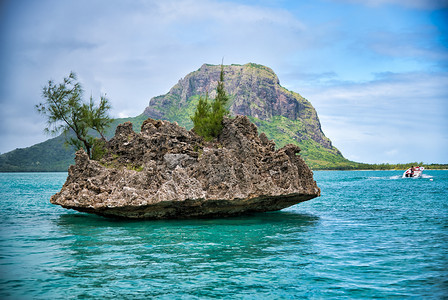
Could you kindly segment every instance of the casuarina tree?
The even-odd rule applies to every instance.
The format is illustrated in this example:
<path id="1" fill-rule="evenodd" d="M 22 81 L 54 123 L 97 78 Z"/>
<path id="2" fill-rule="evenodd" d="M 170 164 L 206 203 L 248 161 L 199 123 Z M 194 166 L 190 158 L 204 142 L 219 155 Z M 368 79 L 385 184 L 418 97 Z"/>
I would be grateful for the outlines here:
<path id="1" fill-rule="evenodd" d="M 219 78 L 217 89 L 217 95 L 211 104 L 208 101 L 208 94 L 204 97 L 200 97 L 194 116 L 191 117 L 194 125 L 193 130 L 198 134 L 202 136 L 209 141 L 219 136 L 222 130 L 222 124 L 223 118 L 229 114 L 229 111 L 225 108 L 229 100 L 224 88 L 224 68 L 221 64 L 220 80 Z"/>
<path id="2" fill-rule="evenodd" d="M 47 126 L 43 131 L 54 135 L 62 133 L 66 136 L 66 144 L 74 146 L 77 149 L 83 148 L 91 158 L 91 151 L 96 139 L 91 133 L 96 131 L 104 140 L 104 132 L 113 120 L 109 117 L 108 113 L 111 107 L 109 101 L 105 96 L 101 96 L 99 105 L 96 106 L 91 96 L 89 103 L 84 103 L 82 99 L 83 91 L 75 73 L 71 72 L 68 77 L 64 78 L 62 83 L 57 84 L 50 80 L 47 86 L 43 87 L 42 94 L 44 101 L 36 106 L 37 111 L 47 118 Z"/>

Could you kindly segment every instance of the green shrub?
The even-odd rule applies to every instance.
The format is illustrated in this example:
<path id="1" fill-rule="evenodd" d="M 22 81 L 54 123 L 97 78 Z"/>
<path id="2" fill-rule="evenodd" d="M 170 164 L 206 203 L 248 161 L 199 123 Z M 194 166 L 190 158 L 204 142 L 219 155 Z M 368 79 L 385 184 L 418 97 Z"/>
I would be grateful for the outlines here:
<path id="1" fill-rule="evenodd" d="M 98 161 L 99 161 L 107 154 L 106 143 L 104 139 L 95 139 L 92 148 L 92 159 Z"/>
<path id="2" fill-rule="evenodd" d="M 229 99 L 224 89 L 224 74 L 223 65 L 221 65 L 220 79 L 217 88 L 217 95 L 213 102 L 209 104 L 208 94 L 203 97 L 201 96 L 195 111 L 194 116 L 190 117 L 194 125 L 193 129 L 198 135 L 203 136 L 205 140 L 210 141 L 218 137 L 222 130 L 222 123 L 224 116 L 228 115 L 229 111 L 225 108 Z"/>

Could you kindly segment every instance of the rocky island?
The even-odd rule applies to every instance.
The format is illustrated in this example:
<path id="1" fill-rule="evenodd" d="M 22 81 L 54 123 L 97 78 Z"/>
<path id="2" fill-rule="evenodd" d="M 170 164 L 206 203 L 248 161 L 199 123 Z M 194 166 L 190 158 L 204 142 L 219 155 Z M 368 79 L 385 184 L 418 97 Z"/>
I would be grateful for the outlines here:
<path id="1" fill-rule="evenodd" d="M 113 138 L 104 144 L 103 155 L 98 161 L 90 159 L 82 149 L 76 152 L 75 165 L 70 166 L 68 177 L 60 192 L 52 196 L 50 201 L 65 208 L 105 216 L 138 219 L 197 218 L 206 217 L 223 217 L 255 212 L 262 212 L 279 210 L 319 196 L 320 190 L 313 178 L 313 173 L 299 155 L 300 147 L 290 144 L 276 151 L 274 142 L 269 140 L 264 133 L 258 134 L 257 127 L 244 116 L 224 119 L 222 132 L 216 141 L 208 142 L 196 134 L 174 123 L 149 118 L 143 124 L 140 133 L 134 132 L 130 122 L 119 125 Z"/>

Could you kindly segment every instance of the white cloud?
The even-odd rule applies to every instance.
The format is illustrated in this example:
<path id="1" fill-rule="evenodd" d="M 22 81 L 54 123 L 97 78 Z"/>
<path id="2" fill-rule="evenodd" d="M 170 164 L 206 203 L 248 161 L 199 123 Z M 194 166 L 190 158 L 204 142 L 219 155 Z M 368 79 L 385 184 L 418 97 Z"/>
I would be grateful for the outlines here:
<path id="1" fill-rule="evenodd" d="M 183 23 L 185 24 L 192 23 L 212 22 L 212 26 L 217 23 L 224 26 L 230 24 L 234 26 L 245 24 L 252 26 L 255 24 L 262 24 L 266 23 L 270 24 L 284 26 L 296 30 L 304 30 L 306 26 L 295 18 L 294 16 L 284 9 L 279 9 L 245 5 L 236 3 L 205 0 L 182 0 L 180 1 L 164 1 L 158 3 L 158 9 L 163 21 L 168 24 L 177 23 Z"/>
<path id="2" fill-rule="evenodd" d="M 429 162 L 448 162 L 448 157 L 444 151 L 448 146 L 448 78 L 448 73 L 409 73 L 405 74 L 381 74 L 374 80 L 364 83 L 342 82 L 306 88 L 302 94 L 311 100 L 319 114 L 324 132 L 342 152 L 347 158 L 355 160 L 361 156 L 364 162 L 370 162 L 374 163 L 385 162 L 425 161 L 424 157 L 431 157 Z M 390 151 L 391 147 L 401 151 Z"/>
<path id="3" fill-rule="evenodd" d="M 394 157 L 401 152 L 399 151 L 401 150 L 394 148 L 392 149 L 391 149 L 385 152 L 386 155 L 392 157 Z"/>
<path id="4" fill-rule="evenodd" d="M 366 46 L 368 47 L 378 54 L 384 56 L 389 56 L 402 59 L 410 59 L 419 60 L 426 59 L 430 61 L 443 61 L 446 63 L 448 60 L 448 52 L 446 46 L 441 43 L 439 37 L 440 33 L 438 29 L 433 26 L 425 27 L 411 30 L 396 32 L 386 32 L 384 31 L 371 33 Z M 421 42 L 425 40 L 425 44 Z"/>

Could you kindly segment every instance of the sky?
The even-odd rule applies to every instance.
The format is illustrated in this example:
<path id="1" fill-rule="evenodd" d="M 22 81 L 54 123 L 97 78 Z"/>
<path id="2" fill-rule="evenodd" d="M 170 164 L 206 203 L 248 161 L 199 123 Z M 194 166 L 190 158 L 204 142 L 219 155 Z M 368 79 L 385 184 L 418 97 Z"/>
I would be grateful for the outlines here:
<path id="1" fill-rule="evenodd" d="M 137 116 L 142 113 L 152 97 L 167 93 L 179 80 L 205 63 L 218 64 L 243 64 L 251 62 L 268 66 L 278 75 L 281 85 L 300 94 L 309 100 L 316 109 L 325 134 L 347 159 L 368 163 L 396 163 L 405 162 L 448 163 L 448 0 L 304 0 L 290 1 L 274 0 L 230 1 L 208 0 L 65 0 L 0 0 L 0 153 L 30 146 L 50 138 L 44 134 L 45 120 L 33 107 L 40 102 L 42 89 L 50 79 L 59 82 L 72 71 L 76 72 L 85 92 L 86 101 L 91 94 L 95 100 L 105 93 L 112 104 L 111 114 L 115 117 Z"/>

